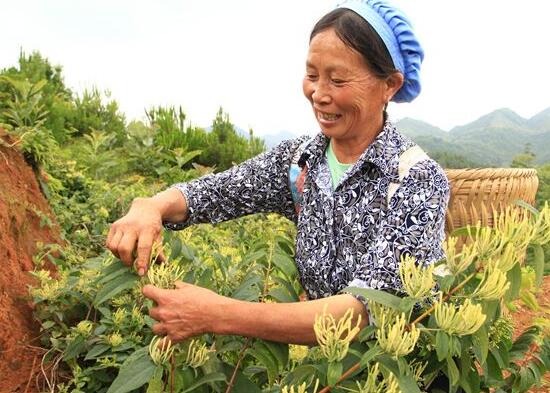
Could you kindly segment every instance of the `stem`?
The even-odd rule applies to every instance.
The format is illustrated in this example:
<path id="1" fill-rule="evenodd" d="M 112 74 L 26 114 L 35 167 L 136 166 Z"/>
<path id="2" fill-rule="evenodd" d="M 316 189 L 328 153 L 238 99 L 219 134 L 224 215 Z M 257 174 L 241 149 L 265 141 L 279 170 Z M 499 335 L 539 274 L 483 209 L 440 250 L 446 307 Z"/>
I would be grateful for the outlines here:
<path id="1" fill-rule="evenodd" d="M 468 276 L 459 284 L 446 294 L 442 301 L 447 301 L 451 296 L 462 288 L 473 278 L 481 271 L 481 266 Z M 339 383 L 348 378 L 351 374 L 359 369 L 361 363 L 357 362 L 351 367 L 343 373 L 334 385 L 335 386 Z M 435 309 L 435 304 L 426 311 L 412 322 L 408 325 L 409 327 L 421 321 L 431 314 Z M 327 393 L 331 391 L 332 386 L 326 386 L 321 390 L 317 393 Z"/>
<path id="2" fill-rule="evenodd" d="M 244 354 L 250 343 L 251 339 L 247 338 L 239 354 L 238 360 L 231 377 L 228 383 L 225 393 L 229 393 L 231 392 L 236 378 L 236 374 L 240 366 L 240 364 L 244 357 Z"/>
<path id="3" fill-rule="evenodd" d="M 175 377 L 175 357 L 173 353 L 171 356 L 171 364 L 170 383 L 170 393 L 174 393 Z"/>

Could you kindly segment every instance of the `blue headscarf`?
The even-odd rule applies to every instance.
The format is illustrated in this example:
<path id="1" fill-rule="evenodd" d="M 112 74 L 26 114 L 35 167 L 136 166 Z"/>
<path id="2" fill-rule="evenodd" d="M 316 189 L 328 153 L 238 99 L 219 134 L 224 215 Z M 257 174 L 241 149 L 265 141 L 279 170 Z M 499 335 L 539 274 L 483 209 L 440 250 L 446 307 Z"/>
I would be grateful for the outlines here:
<path id="1" fill-rule="evenodd" d="M 414 34 L 411 24 L 404 13 L 384 0 L 344 0 L 335 8 L 347 8 L 357 13 L 371 25 L 383 41 L 393 61 L 395 68 L 404 75 L 404 83 L 400 90 L 393 96 L 392 101 L 397 102 L 411 102 L 417 97 L 421 90 L 420 73 L 420 68 L 424 55 L 423 49 Z"/>

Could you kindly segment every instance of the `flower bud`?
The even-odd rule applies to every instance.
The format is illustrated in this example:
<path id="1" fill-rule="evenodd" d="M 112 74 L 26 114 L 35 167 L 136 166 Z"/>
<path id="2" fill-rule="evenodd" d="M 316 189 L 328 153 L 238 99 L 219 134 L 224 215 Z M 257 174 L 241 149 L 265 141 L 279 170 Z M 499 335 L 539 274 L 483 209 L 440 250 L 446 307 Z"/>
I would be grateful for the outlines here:
<path id="1" fill-rule="evenodd" d="M 491 263 L 485 270 L 481 281 L 472 295 L 473 296 L 483 300 L 497 300 L 502 298 L 510 286 L 510 284 L 505 273 L 495 267 L 495 263 Z"/>
<path id="2" fill-rule="evenodd" d="M 446 264 L 452 274 L 457 275 L 461 273 L 467 269 L 472 263 L 476 257 L 477 253 L 474 250 L 475 245 L 473 243 L 471 244 L 464 245 L 461 252 L 457 254 L 457 246 L 456 246 L 458 238 L 454 237 L 449 237 L 444 244 L 444 248 L 446 256 Z"/>
<path id="3" fill-rule="evenodd" d="M 358 316 L 356 325 L 352 328 L 353 312 L 351 308 L 347 310 L 343 317 L 337 322 L 332 315 L 326 312 L 327 306 L 325 305 L 322 315 L 316 316 L 315 320 L 314 329 L 318 343 L 324 356 L 331 362 L 342 360 L 346 355 L 348 351 L 350 342 L 360 330 L 361 315 Z"/>
<path id="4" fill-rule="evenodd" d="M 404 312 L 401 316 L 394 320 L 394 324 L 390 324 L 386 319 L 386 315 L 382 315 L 381 327 L 377 330 L 377 337 L 380 347 L 387 353 L 396 358 L 408 354 L 413 350 L 420 335 L 420 330 L 413 325 L 407 330 L 407 322 Z"/>
<path id="5" fill-rule="evenodd" d="M 482 326 L 486 319 L 486 316 L 482 313 L 482 308 L 480 304 L 472 304 L 469 298 L 457 310 L 454 304 L 450 303 L 440 302 L 436 303 L 434 315 L 437 325 L 448 334 L 460 336 L 473 334 Z"/>
<path id="6" fill-rule="evenodd" d="M 171 340 L 155 336 L 151 341 L 149 345 L 149 354 L 151 358 L 156 365 L 164 365 L 168 363 L 170 359 L 174 352 L 174 348 L 172 344 Z"/>
<path id="7" fill-rule="evenodd" d="M 434 265 L 430 265 L 425 268 L 417 264 L 415 258 L 408 255 L 401 259 L 401 262 L 399 272 L 403 287 L 406 293 L 411 297 L 415 299 L 421 299 L 431 294 L 432 290 L 435 286 L 435 282 L 433 276 Z"/>
<path id="8" fill-rule="evenodd" d="M 188 367 L 197 368 L 205 364 L 209 357 L 209 352 L 205 343 L 199 343 L 199 341 L 192 339 L 189 346 L 185 363 Z"/>

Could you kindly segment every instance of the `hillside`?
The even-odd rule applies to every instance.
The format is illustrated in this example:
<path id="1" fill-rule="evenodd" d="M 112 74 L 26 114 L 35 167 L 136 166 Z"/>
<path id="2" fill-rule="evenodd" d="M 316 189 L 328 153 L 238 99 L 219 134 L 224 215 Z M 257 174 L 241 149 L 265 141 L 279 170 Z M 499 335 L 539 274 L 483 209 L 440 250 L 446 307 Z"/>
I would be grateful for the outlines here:
<path id="1" fill-rule="evenodd" d="M 525 119 L 509 109 L 504 108 L 489 113 L 470 123 L 455 127 L 448 132 L 424 122 L 418 120 L 407 118 L 401 120 L 397 123 L 400 130 L 405 134 L 409 136 L 431 154 L 445 152 L 461 156 L 482 166 L 509 166 L 514 156 L 528 148 L 536 155 L 536 163 L 540 164 L 550 160 L 550 107 L 544 110 L 529 119 Z"/>
<path id="2" fill-rule="evenodd" d="M 56 231 L 41 225 L 41 217 L 51 216 L 50 209 L 40 190 L 33 172 L 25 162 L 22 155 L 14 150 L 3 146 L 2 142 L 13 143 L 0 128 L 0 204 L 0 259 L 2 263 L 2 274 L 0 274 L 0 344 L 0 392 L 34 392 L 34 383 L 27 385 L 33 374 L 38 372 L 42 353 L 36 352 L 39 345 L 39 327 L 32 317 L 32 308 L 29 301 L 28 288 L 33 282 L 28 272 L 34 269 L 33 257 L 37 251 L 37 241 L 46 244 L 59 242 L 59 236 Z"/>

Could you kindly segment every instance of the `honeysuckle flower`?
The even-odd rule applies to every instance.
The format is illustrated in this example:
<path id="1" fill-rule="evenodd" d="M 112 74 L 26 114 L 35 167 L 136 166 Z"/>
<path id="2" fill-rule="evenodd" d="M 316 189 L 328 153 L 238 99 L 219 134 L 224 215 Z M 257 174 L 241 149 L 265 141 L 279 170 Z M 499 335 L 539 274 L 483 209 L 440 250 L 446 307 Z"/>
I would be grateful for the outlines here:
<path id="1" fill-rule="evenodd" d="M 296 362 L 300 362 L 306 358 L 309 352 L 309 346 L 289 344 L 289 358 L 294 361 Z"/>
<path id="2" fill-rule="evenodd" d="M 133 306 L 131 313 L 131 318 L 132 322 L 139 326 L 142 326 L 145 322 L 145 320 L 143 315 L 141 312 L 140 308 L 136 306 Z"/>
<path id="3" fill-rule="evenodd" d="M 457 309 L 454 304 L 440 301 L 435 305 L 434 315 L 437 325 L 448 334 L 460 336 L 473 334 L 482 326 L 486 319 L 485 313 L 483 315 L 481 304 L 472 304 L 469 298 Z"/>
<path id="4" fill-rule="evenodd" d="M 107 343 L 113 347 L 116 347 L 120 345 L 124 341 L 123 337 L 118 333 L 120 332 L 115 332 L 107 337 Z"/>
<path id="5" fill-rule="evenodd" d="M 199 341 L 193 339 L 190 343 L 187 352 L 185 363 L 188 367 L 197 368 L 205 364 L 209 357 L 209 351 L 205 343 L 199 343 Z"/>
<path id="6" fill-rule="evenodd" d="M 491 263 L 485 270 L 481 281 L 471 296 L 473 296 L 483 300 L 497 300 L 502 298 L 510 286 L 505 272 L 495 267 L 495 263 Z"/>
<path id="7" fill-rule="evenodd" d="M 408 255 L 401 259 L 401 262 L 399 272 L 403 288 L 409 296 L 415 299 L 421 299 L 431 294 L 435 284 L 433 276 L 434 265 L 429 265 L 428 267 L 424 267 L 416 263 L 416 259 Z"/>
<path id="8" fill-rule="evenodd" d="M 84 337 L 88 337 L 91 335 L 93 327 L 93 323 L 91 321 L 87 320 L 82 320 L 84 321 L 80 321 L 74 329 L 76 333 Z"/>
<path id="9" fill-rule="evenodd" d="M 305 382 L 301 383 L 296 389 L 294 385 L 289 385 L 291 386 L 286 385 L 282 387 L 281 393 L 307 393 L 307 386 Z M 311 393 L 316 393 L 319 385 L 319 379 L 317 379 L 314 388 Z"/>
<path id="10" fill-rule="evenodd" d="M 379 363 L 375 363 L 375 364 L 368 367 L 368 371 L 367 380 L 362 383 L 356 380 L 357 393 L 386 393 L 386 387 L 384 383 L 380 383 L 378 378 L 380 374 Z"/>
<path id="11" fill-rule="evenodd" d="M 492 228 L 486 227 L 481 227 L 479 224 L 473 227 L 467 226 L 468 235 L 473 245 L 473 249 L 479 260 L 486 260 L 491 258 L 495 255 L 499 253 L 503 245 L 502 233 Z"/>
<path id="12" fill-rule="evenodd" d="M 329 362 L 340 361 L 345 357 L 348 351 L 350 342 L 360 330 L 361 315 L 358 316 L 356 325 L 352 328 L 353 311 L 350 307 L 343 316 L 337 323 L 334 317 L 326 312 L 327 306 L 325 305 L 322 316 L 317 315 L 315 319 L 314 329 L 318 343 L 323 354 Z"/>
<path id="13" fill-rule="evenodd" d="M 530 223 L 528 218 L 524 211 L 522 211 L 512 206 L 508 206 L 504 211 L 498 214 L 494 212 L 495 220 L 494 226 L 502 233 L 502 237 L 508 242 L 512 243 L 515 247 L 519 255 L 523 254 L 536 233 L 535 227 Z"/>
<path id="14" fill-rule="evenodd" d="M 380 327 L 377 332 L 378 345 L 386 352 L 396 358 L 410 353 L 414 348 L 420 335 L 420 330 L 413 325 L 408 328 L 406 316 L 403 312 L 399 317 L 394 320 L 393 324 L 386 319 L 386 315 L 382 315 Z"/>
<path id="15" fill-rule="evenodd" d="M 446 257 L 446 264 L 448 268 L 452 274 L 457 275 L 461 273 L 467 269 L 472 263 L 476 257 L 477 253 L 474 250 L 475 245 L 473 243 L 469 244 L 463 246 L 460 253 L 457 252 L 457 244 L 458 238 L 454 237 L 449 237 L 444 243 L 443 247 L 445 251 Z"/>
<path id="16" fill-rule="evenodd" d="M 149 354 L 151 358 L 156 365 L 164 365 L 168 363 L 170 359 L 173 354 L 175 349 L 172 345 L 171 340 L 155 336 L 151 341 L 149 345 Z"/>
<path id="17" fill-rule="evenodd" d="M 385 379 L 386 387 L 386 393 L 402 393 L 402 392 L 399 386 L 397 379 L 393 373 L 392 372 L 386 380 Z"/>
<path id="18" fill-rule="evenodd" d="M 181 278 L 185 272 L 181 267 L 177 265 L 172 263 L 165 262 L 160 264 L 152 264 L 147 272 L 147 276 L 149 283 L 159 288 L 166 289 L 175 289 L 175 282 Z"/>
<path id="19" fill-rule="evenodd" d="M 377 327 L 382 327 L 382 316 L 386 317 L 384 320 L 385 322 L 395 320 L 400 316 L 400 312 L 392 308 L 384 306 L 369 299 L 368 303 L 368 307 L 372 321 Z"/>
<path id="20" fill-rule="evenodd" d="M 127 318 L 127 312 L 126 310 L 122 308 L 118 308 L 113 314 L 112 312 L 112 318 L 114 326 L 121 326 Z"/>
<path id="21" fill-rule="evenodd" d="M 495 256 L 493 261 L 488 264 L 493 266 L 497 269 L 503 272 L 507 272 L 514 267 L 514 266 L 518 261 L 518 257 L 517 252 L 515 247 L 512 243 L 508 243 L 504 248 L 502 252 L 499 256 Z"/>
<path id="22" fill-rule="evenodd" d="M 541 245 L 546 244 L 550 242 L 550 207 L 548 201 L 546 201 L 543 207 L 540 211 L 538 216 L 533 226 L 534 228 L 534 232 L 532 240 L 533 243 Z"/>

